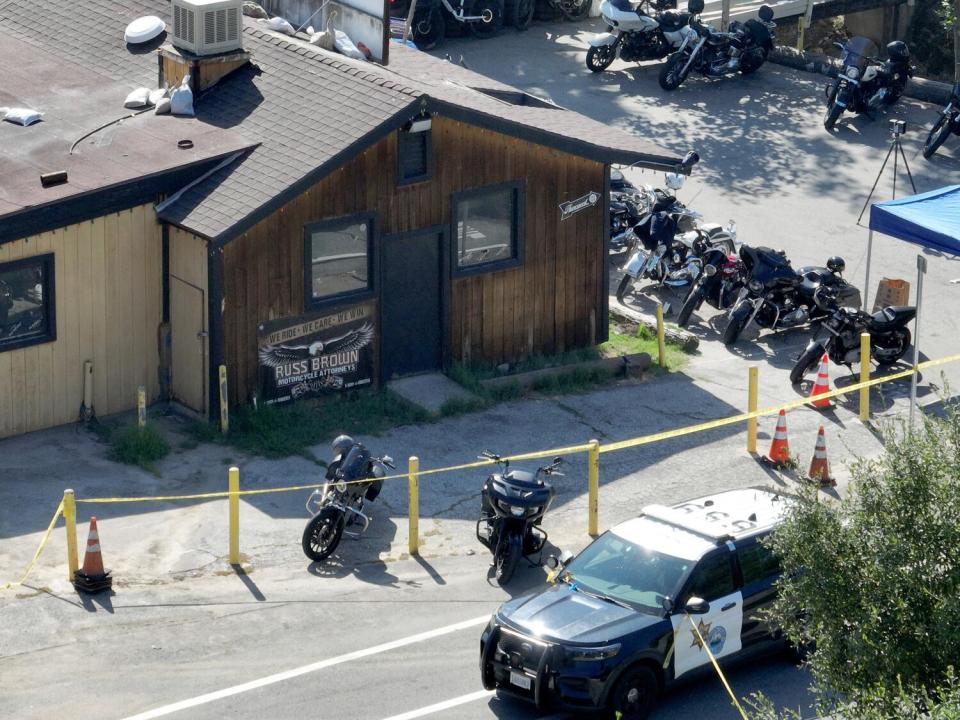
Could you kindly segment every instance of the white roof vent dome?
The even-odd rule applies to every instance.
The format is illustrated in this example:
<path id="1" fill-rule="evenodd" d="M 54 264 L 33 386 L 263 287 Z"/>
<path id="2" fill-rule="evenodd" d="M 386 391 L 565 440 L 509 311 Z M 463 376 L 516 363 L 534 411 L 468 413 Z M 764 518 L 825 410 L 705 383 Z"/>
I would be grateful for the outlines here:
<path id="1" fill-rule="evenodd" d="M 124 33 L 124 41 L 128 44 L 140 44 L 148 42 L 156 38 L 165 31 L 165 25 L 162 19 L 153 15 L 140 17 L 128 24 Z"/>

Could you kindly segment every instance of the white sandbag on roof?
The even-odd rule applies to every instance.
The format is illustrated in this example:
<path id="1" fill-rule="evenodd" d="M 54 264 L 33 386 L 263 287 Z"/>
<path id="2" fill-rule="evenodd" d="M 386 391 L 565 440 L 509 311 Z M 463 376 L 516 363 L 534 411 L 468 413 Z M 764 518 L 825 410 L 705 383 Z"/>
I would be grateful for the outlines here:
<path id="1" fill-rule="evenodd" d="M 293 36 L 295 33 L 295 29 L 288 21 L 281 17 L 274 17 L 267 20 L 262 20 L 258 21 L 265 24 L 269 29 L 289 35 Z"/>
<path id="2" fill-rule="evenodd" d="M 28 126 L 42 119 L 43 113 L 38 111 L 26 108 L 14 108 L 0 107 L 0 114 L 4 120 L 24 126 Z"/>
<path id="3" fill-rule="evenodd" d="M 366 60 L 364 53 L 359 50 L 346 33 L 338 29 L 335 33 L 334 45 L 337 51 L 346 56 L 355 59 L 362 60 Z"/>
<path id="4" fill-rule="evenodd" d="M 146 87 L 140 87 L 130 92 L 127 96 L 124 103 L 124 108 L 135 109 L 145 108 L 150 105 L 150 89 Z"/>
<path id="5" fill-rule="evenodd" d="M 193 96 L 190 86 L 190 76 L 188 75 L 183 78 L 180 86 L 172 90 L 170 98 L 170 112 L 174 115 L 187 116 L 194 117 Z"/>

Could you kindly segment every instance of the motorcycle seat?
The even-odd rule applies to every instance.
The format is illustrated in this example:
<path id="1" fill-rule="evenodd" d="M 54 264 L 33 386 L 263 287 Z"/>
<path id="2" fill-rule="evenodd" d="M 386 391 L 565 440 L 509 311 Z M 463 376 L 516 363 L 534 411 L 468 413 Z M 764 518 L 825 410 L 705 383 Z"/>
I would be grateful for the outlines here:
<path id="1" fill-rule="evenodd" d="M 885 331 L 906 323 L 913 319 L 916 314 L 916 308 L 911 306 L 888 306 L 878 311 L 872 315 L 872 327 L 879 331 Z"/>
<path id="2" fill-rule="evenodd" d="M 661 28 L 665 32 L 674 32 L 679 30 L 689 23 L 690 14 L 677 11 L 664 11 L 658 18 L 658 22 Z"/>

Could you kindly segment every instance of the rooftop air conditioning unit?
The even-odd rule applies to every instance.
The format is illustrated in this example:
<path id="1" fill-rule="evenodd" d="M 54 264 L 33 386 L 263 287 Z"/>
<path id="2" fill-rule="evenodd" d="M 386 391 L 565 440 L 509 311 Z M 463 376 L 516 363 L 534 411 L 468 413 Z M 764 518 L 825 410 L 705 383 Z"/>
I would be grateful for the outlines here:
<path id="1" fill-rule="evenodd" d="M 242 0 L 172 0 L 173 30 L 172 45 L 201 56 L 217 54 L 242 49 Z"/>

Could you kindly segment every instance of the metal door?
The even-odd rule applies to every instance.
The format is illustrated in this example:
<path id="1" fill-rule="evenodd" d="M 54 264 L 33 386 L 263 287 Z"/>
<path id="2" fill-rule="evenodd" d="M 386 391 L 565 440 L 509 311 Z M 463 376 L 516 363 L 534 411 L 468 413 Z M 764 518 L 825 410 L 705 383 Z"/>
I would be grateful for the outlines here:
<path id="1" fill-rule="evenodd" d="M 171 274 L 170 279 L 170 296 L 172 391 L 174 398 L 184 405 L 200 413 L 206 412 L 206 380 L 207 372 L 206 349 L 207 333 L 205 325 L 206 298 L 203 290 Z"/>
<path id="2" fill-rule="evenodd" d="M 441 369 L 443 335 L 441 326 L 442 308 L 441 244 L 443 236 L 441 229 L 431 229 L 383 237 L 381 251 L 381 340 L 382 378 L 387 381 L 397 377 Z"/>

